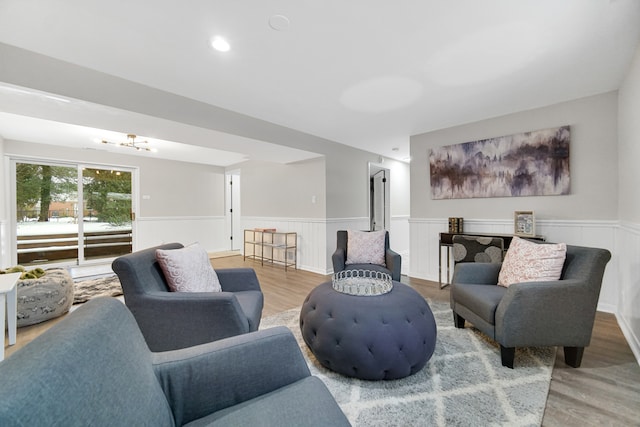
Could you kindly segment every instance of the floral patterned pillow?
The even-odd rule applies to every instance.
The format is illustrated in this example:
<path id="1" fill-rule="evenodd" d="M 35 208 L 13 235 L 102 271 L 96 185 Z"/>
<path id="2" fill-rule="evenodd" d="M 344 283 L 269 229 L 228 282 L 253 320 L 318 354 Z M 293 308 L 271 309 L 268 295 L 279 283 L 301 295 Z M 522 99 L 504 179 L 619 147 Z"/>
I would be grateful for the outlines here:
<path id="1" fill-rule="evenodd" d="M 196 243 L 180 249 L 165 250 L 159 249 L 156 250 L 156 258 L 164 274 L 171 292 L 220 292 L 222 289 L 217 275 L 212 266 L 207 253 L 200 244 Z"/>
<path id="2" fill-rule="evenodd" d="M 347 246 L 347 258 L 345 264 L 374 264 L 386 266 L 385 259 L 385 243 L 386 231 L 383 230 L 370 232 L 347 230 L 348 235 Z"/>
<path id="3" fill-rule="evenodd" d="M 514 236 L 506 255 L 499 274 L 498 285 L 506 287 L 512 284 L 517 283 L 533 281 L 548 281 L 560 279 L 566 255 L 566 243 L 550 244 L 540 244 L 528 241 Z"/>

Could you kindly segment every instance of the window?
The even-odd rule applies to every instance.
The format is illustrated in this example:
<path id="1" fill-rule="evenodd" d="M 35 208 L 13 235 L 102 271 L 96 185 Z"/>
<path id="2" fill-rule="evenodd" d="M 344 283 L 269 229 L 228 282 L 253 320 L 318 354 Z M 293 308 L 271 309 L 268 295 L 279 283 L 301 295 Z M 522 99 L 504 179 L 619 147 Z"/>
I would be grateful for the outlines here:
<path id="1" fill-rule="evenodd" d="M 15 160 L 13 164 L 15 173 L 15 250 L 17 263 L 23 265 L 62 263 L 82 264 L 87 261 L 115 257 L 132 251 L 133 230 L 132 225 L 132 171 L 119 168 L 84 166 L 80 164 L 61 164 Z"/>

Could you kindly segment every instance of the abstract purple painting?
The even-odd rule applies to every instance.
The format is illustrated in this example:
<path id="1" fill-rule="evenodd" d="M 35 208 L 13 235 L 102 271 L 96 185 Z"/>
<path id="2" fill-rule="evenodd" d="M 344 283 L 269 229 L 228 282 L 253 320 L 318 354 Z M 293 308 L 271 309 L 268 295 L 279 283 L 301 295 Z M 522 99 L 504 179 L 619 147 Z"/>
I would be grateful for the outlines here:
<path id="1" fill-rule="evenodd" d="M 570 131 L 569 125 L 561 127 L 541 130 L 463 143 L 431 149 L 429 155 L 432 199 L 448 199 L 551 195 L 567 195 L 570 191 L 570 170 L 569 153 Z"/>

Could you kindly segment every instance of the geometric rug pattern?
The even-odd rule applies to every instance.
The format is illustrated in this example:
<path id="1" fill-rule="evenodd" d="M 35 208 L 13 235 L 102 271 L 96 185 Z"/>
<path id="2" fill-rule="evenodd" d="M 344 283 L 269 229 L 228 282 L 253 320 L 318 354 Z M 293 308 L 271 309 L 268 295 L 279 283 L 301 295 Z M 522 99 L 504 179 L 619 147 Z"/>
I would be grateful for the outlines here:
<path id="1" fill-rule="evenodd" d="M 329 370 L 319 364 L 302 339 L 299 327 L 300 308 L 290 310 L 262 319 L 260 329 L 281 325 L 289 327 L 296 338 L 312 374 L 320 377 L 327 386 L 353 426 L 541 426 L 555 358 L 555 347 L 533 348 L 516 348 L 514 370 L 501 366 L 499 346 L 468 323 L 464 329 L 456 329 L 453 324 L 453 315 L 448 303 L 434 302 L 427 300 L 435 317 L 437 326 L 437 339 L 434 354 L 425 367 L 419 372 L 403 379 L 386 381 L 369 381 L 346 377 Z"/>

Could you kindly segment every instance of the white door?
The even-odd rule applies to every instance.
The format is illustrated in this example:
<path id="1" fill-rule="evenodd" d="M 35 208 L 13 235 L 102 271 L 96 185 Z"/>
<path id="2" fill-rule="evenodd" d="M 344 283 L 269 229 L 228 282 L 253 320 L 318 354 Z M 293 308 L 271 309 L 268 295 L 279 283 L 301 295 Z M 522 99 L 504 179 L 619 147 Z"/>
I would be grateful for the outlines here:
<path id="1" fill-rule="evenodd" d="M 386 227 L 385 208 L 384 210 L 385 202 L 385 184 L 386 180 L 384 171 L 380 171 L 372 177 L 372 207 L 371 230 L 376 231 L 385 229 Z"/>
<path id="2" fill-rule="evenodd" d="M 390 230 L 390 174 L 390 170 L 376 165 L 370 164 L 369 167 L 370 189 L 369 198 L 369 205 L 370 231 L 386 230 Z"/>

